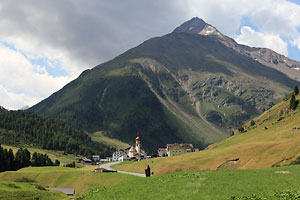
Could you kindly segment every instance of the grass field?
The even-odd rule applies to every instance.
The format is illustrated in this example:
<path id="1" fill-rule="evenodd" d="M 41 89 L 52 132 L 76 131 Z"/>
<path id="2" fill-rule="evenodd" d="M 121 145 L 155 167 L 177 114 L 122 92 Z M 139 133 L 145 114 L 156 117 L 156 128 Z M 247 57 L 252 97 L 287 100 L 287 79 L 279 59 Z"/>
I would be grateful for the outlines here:
<path id="1" fill-rule="evenodd" d="M 81 198 L 85 200 L 108 199 L 119 199 L 117 200 L 126 199 L 144 200 L 153 199 L 182 199 L 209 200 L 230 200 L 234 195 L 237 199 L 254 194 L 269 199 L 281 199 L 274 196 L 277 191 L 296 191 L 300 190 L 300 166 L 287 166 L 285 167 L 270 168 L 255 170 L 210 170 L 200 171 L 178 172 L 162 175 L 153 176 L 149 178 L 141 179 L 110 187 L 105 188 L 101 187 L 88 192 Z M 295 198 L 281 198 L 286 200 Z"/>
<path id="2" fill-rule="evenodd" d="M 237 134 L 221 142 L 211 145 L 206 149 L 202 151 L 173 157 L 156 158 L 137 162 L 126 163 L 115 167 L 116 169 L 125 171 L 140 172 L 144 172 L 145 165 L 149 164 L 156 174 L 165 174 L 171 172 L 179 171 L 196 170 L 200 169 L 204 170 L 227 169 L 255 169 L 286 165 L 290 163 L 300 155 L 300 131 L 299 126 L 300 116 L 299 107 L 297 110 L 283 114 L 279 117 L 278 113 L 282 112 L 289 107 L 289 101 L 283 101 L 261 115 L 254 119 L 256 125 L 252 126 L 248 123 L 244 126 L 247 131 L 248 132 Z"/>
<path id="3" fill-rule="evenodd" d="M 110 138 L 106 136 L 104 136 L 102 132 L 96 132 L 92 134 L 90 134 L 90 136 L 92 140 L 93 141 L 97 142 L 102 143 L 111 147 L 113 147 L 117 149 L 117 150 L 124 149 L 130 147 L 130 145 L 119 140 Z"/>
<path id="4" fill-rule="evenodd" d="M 14 181 L 23 177 L 33 180 L 45 187 L 45 186 L 54 187 L 71 187 L 75 188 L 76 195 L 86 192 L 89 188 L 98 186 L 110 186 L 121 183 L 125 181 L 139 179 L 136 177 L 124 174 L 110 173 L 95 173 L 90 170 L 97 168 L 97 166 L 86 166 L 88 167 L 78 168 L 54 167 L 30 167 L 21 169 L 17 171 L 9 171 L 0 173 L 0 180 L 10 181 Z"/>
<path id="5" fill-rule="evenodd" d="M 64 155 L 62 151 L 58 151 L 50 150 L 40 149 L 26 146 L 22 146 L 22 148 L 26 148 L 30 151 L 31 155 L 35 152 L 45 154 L 47 154 L 53 162 L 57 159 L 58 160 L 59 160 L 61 165 L 64 165 L 70 163 L 79 159 L 80 157 L 72 154 Z M 19 148 L 20 147 L 15 147 L 1 144 L 2 147 L 8 149 L 12 149 L 15 154 Z"/>
<path id="6" fill-rule="evenodd" d="M 21 169 L 17 171 L 11 171 L 0 173 L 0 180 L 14 181 L 23 177 L 33 180 L 45 187 L 45 186 L 54 187 L 71 187 L 75 188 L 76 195 L 81 194 L 87 191 L 90 187 L 101 186 L 109 186 L 113 185 L 129 180 L 134 180 L 138 178 L 133 176 L 123 174 L 111 173 L 95 173 L 90 170 L 97 168 L 97 166 L 87 166 L 89 167 L 78 168 L 54 167 L 29 167 Z"/>
<path id="7" fill-rule="evenodd" d="M 60 192 L 46 190 L 42 187 L 38 187 L 38 183 L 26 183 L 16 182 L 0 181 L 0 199 L 3 200 L 54 200 L 52 199 L 59 200 L 66 200 L 70 198 Z"/>

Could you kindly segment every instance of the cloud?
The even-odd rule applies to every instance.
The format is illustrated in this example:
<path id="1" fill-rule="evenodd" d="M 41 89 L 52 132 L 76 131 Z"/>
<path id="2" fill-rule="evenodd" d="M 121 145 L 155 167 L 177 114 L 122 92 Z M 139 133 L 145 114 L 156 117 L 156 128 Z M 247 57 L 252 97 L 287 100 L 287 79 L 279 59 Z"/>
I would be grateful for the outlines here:
<path id="1" fill-rule="evenodd" d="M 26 3 L 20 0 L 14 1 L 1 1 L 2 7 L 0 14 L 0 36 L 14 43 L 16 47 L 30 53 L 42 52 L 48 57 L 62 60 L 64 68 L 69 69 L 76 68 L 81 70 L 92 67 L 102 62 L 106 61 L 151 37 L 168 33 L 177 25 L 176 21 L 183 21 L 183 17 L 173 17 L 176 16 L 181 16 L 181 11 L 175 5 L 169 1 L 161 1 L 159 2 L 134 0 L 124 1 L 107 1 L 77 0 L 79 1 L 67 0 L 63 1 L 57 0 L 45 1 L 27 0 Z"/>
<path id="2" fill-rule="evenodd" d="M 254 47 L 263 47 L 271 49 L 277 52 L 286 56 L 288 55 L 288 48 L 287 43 L 282 40 L 279 35 L 266 34 L 259 32 L 254 31 L 251 27 L 245 26 L 241 28 L 241 35 L 237 36 L 235 39 L 238 43 L 248 45 Z"/>
<path id="3" fill-rule="evenodd" d="M 298 38 L 293 41 L 293 46 L 297 46 L 300 51 L 300 35 Z"/>
<path id="4" fill-rule="evenodd" d="M 10 109 L 17 109 L 27 105 L 31 106 L 59 89 L 74 78 L 74 77 L 61 76 L 55 77 L 50 76 L 46 70 L 44 66 L 32 65 L 30 61 L 21 53 L 17 51 L 7 47 L 0 45 L 0 90 L 1 96 L 0 101 L 0 105 Z"/>

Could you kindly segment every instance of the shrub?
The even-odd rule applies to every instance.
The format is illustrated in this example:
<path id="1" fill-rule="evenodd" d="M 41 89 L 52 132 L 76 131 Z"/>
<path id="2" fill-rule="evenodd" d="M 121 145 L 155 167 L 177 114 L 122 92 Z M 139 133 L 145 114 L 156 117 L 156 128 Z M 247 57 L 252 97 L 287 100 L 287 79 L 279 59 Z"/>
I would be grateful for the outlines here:
<path id="1" fill-rule="evenodd" d="M 245 132 L 245 130 L 243 126 L 240 126 L 238 129 L 239 132 L 241 133 Z"/>
<path id="2" fill-rule="evenodd" d="M 74 160 L 73 162 L 65 165 L 65 167 L 69 167 L 74 168 L 76 167 Z"/>
<path id="3" fill-rule="evenodd" d="M 255 124 L 254 120 L 251 120 L 250 125 L 252 126 L 256 125 Z"/>
<path id="4" fill-rule="evenodd" d="M 300 156 L 296 158 L 297 159 L 293 161 L 289 164 L 291 165 L 295 165 L 300 164 Z"/>
<path id="5" fill-rule="evenodd" d="M 279 117 L 277 121 L 280 121 L 284 119 L 284 117 Z"/>
<path id="6" fill-rule="evenodd" d="M 31 182 L 35 182 L 37 181 L 24 177 L 22 177 L 17 179 L 16 178 L 15 182 L 28 182 L 26 183 L 30 182 L 33 183 Z"/>

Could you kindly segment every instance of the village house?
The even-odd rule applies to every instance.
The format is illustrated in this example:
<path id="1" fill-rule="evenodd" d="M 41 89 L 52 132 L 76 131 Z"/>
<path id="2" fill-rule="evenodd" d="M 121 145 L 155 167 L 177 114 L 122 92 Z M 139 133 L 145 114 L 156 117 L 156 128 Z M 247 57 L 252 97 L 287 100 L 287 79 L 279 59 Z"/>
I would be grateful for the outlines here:
<path id="1" fill-rule="evenodd" d="M 124 161 L 124 159 L 127 159 L 127 153 L 125 151 L 119 150 L 121 151 L 117 151 L 113 153 L 112 157 L 112 161 L 119 161 L 119 160 L 122 156 Z"/>
<path id="2" fill-rule="evenodd" d="M 92 160 L 91 160 L 87 158 L 82 158 L 81 160 L 80 158 L 78 162 L 85 165 L 91 165 L 92 164 Z"/>
<path id="3" fill-rule="evenodd" d="M 95 163 L 96 162 L 100 161 L 100 155 L 92 155 L 92 159 Z"/>
<path id="4" fill-rule="evenodd" d="M 193 152 L 193 145 L 191 144 L 167 144 L 167 148 L 166 148 L 168 156 L 175 156 L 191 152 Z"/>
<path id="5" fill-rule="evenodd" d="M 167 156 L 174 156 L 183 154 L 191 152 L 195 152 L 193 151 L 198 150 L 199 152 L 199 149 L 194 149 L 193 145 L 191 144 L 168 144 L 166 146 L 168 147 L 164 148 L 159 148 L 158 150 L 158 154 L 160 157 Z"/>
<path id="6" fill-rule="evenodd" d="M 158 151 L 158 156 L 160 157 L 164 157 L 168 155 L 167 153 L 167 149 L 165 148 L 159 148 Z"/>

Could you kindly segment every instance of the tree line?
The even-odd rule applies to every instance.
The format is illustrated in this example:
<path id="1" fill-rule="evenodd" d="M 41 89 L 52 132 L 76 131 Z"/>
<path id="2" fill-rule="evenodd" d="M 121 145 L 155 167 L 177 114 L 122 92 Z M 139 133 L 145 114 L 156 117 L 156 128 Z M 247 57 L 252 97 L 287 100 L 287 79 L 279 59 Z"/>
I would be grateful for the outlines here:
<path id="1" fill-rule="evenodd" d="M 13 153 L 12 149 L 7 150 L 7 149 L 2 148 L 0 143 L 0 145 L 0 172 L 7 171 L 14 171 L 25 167 L 32 166 L 59 166 L 61 162 L 57 160 L 53 163 L 51 159 L 49 158 L 47 154 L 43 154 L 35 152 L 33 153 L 32 158 L 30 153 L 27 149 L 19 148 L 15 155 Z"/>
<path id="2" fill-rule="evenodd" d="M 104 157 L 116 150 L 106 145 L 97 142 L 93 142 L 86 132 L 74 128 L 60 121 L 39 116 L 32 112 L 23 110 L 13 111 L 9 111 L 0 106 L 0 143 L 10 145 L 18 146 L 26 144 L 35 146 L 39 148 L 51 150 L 61 150 L 67 153 L 78 154 L 90 157 L 94 154 L 100 155 Z"/>

